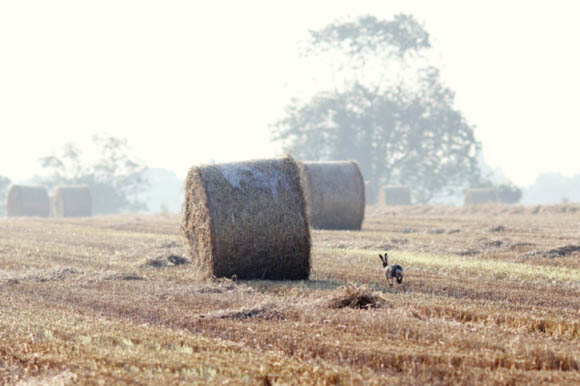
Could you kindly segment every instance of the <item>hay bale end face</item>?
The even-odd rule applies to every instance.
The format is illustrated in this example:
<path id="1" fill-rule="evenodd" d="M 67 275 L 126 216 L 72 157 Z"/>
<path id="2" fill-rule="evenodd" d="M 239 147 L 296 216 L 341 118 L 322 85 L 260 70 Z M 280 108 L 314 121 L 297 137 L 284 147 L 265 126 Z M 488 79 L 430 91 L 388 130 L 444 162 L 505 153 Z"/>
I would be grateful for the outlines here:
<path id="1" fill-rule="evenodd" d="M 92 215 L 92 199 L 89 187 L 85 185 L 80 185 L 78 186 L 64 186 L 56 188 L 52 201 L 52 212 L 54 217 L 88 217 Z"/>
<path id="2" fill-rule="evenodd" d="M 358 164 L 354 161 L 334 161 L 322 162 L 306 161 L 300 163 L 301 174 L 311 227 L 318 229 L 360 230 L 364 218 L 365 204 L 365 183 Z"/>
<path id="3" fill-rule="evenodd" d="M 191 168 L 186 179 L 182 229 L 190 247 L 193 262 L 200 264 L 202 270 L 216 277 L 236 277 L 240 279 L 308 280 L 311 267 L 310 253 L 311 243 L 303 193 L 297 164 L 290 156 L 282 158 L 203 166 Z"/>
<path id="4" fill-rule="evenodd" d="M 482 189 L 470 189 L 465 192 L 464 201 L 464 205 L 476 205 L 490 203 L 494 203 L 498 201 L 498 195 L 496 189 L 480 188 Z"/>
<path id="5" fill-rule="evenodd" d="M 6 214 L 8 217 L 31 216 L 44 217 L 48 217 L 50 209 L 49 197 L 46 189 L 41 186 L 33 186 L 13 185 L 8 192 L 6 200 Z"/>
<path id="6" fill-rule="evenodd" d="M 410 189 L 406 186 L 382 186 L 380 190 L 380 202 L 385 205 L 397 206 L 398 205 L 411 205 L 411 196 Z"/>

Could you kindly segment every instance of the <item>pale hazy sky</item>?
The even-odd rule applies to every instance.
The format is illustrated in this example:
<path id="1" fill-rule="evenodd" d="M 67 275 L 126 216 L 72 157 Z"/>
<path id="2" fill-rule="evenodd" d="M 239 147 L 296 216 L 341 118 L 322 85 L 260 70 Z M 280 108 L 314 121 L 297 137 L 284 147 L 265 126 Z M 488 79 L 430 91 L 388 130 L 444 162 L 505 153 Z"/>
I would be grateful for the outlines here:
<path id="1" fill-rule="evenodd" d="M 281 150 L 270 142 L 269 124 L 281 117 L 290 96 L 304 94 L 324 76 L 319 68 L 311 68 L 298 58 L 299 42 L 307 38 L 307 30 L 320 28 L 337 18 L 367 14 L 387 19 L 400 12 L 412 13 L 430 33 L 432 45 L 447 84 L 456 92 L 457 107 L 463 111 L 470 123 L 476 125 L 476 137 L 482 142 L 486 161 L 522 187 L 531 184 L 539 172 L 557 172 L 567 175 L 580 173 L 580 157 L 576 149 L 580 138 L 580 118 L 577 107 L 580 87 L 580 55 L 577 47 L 580 28 L 577 18 L 580 8 L 575 1 L 356 1 L 212 1 L 53 1 L 0 1 L 0 173 L 18 182 L 39 172 L 38 158 L 59 149 L 63 143 L 72 141 L 82 145 L 92 134 L 104 132 L 127 138 L 136 155 L 149 166 L 168 168 L 183 177 L 190 166 L 212 160 L 220 162 L 277 155 Z"/>

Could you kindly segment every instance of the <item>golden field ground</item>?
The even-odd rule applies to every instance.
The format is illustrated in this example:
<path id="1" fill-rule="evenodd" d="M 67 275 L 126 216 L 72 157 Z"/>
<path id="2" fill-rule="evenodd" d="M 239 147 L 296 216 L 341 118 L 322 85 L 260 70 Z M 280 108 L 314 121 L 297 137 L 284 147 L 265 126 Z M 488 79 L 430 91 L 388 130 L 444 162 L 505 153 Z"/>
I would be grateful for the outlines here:
<path id="1" fill-rule="evenodd" d="M 179 264 L 187 252 L 179 228 L 180 218 L 156 216 L 118 216 L 81 219 L 0 219 L 0 384 L 114 384 L 580 384 L 580 247 L 580 208 L 573 206 L 534 207 L 485 206 L 470 209 L 428 206 L 368 208 L 362 231 L 313 231 L 312 272 L 310 281 L 291 282 L 203 280 L 193 264 Z M 405 278 L 402 286 L 387 287 L 377 254 L 388 249 L 391 261 L 405 266 Z M 364 295 L 372 299 L 371 308 L 336 307 L 350 295 Z"/>

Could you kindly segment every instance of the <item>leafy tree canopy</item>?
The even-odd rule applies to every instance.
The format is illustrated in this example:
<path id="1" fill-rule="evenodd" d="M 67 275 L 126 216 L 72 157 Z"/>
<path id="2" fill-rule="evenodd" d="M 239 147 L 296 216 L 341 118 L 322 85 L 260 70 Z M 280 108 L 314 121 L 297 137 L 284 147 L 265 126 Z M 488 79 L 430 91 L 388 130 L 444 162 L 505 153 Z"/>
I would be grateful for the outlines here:
<path id="1" fill-rule="evenodd" d="M 96 161 L 88 162 L 82 158 L 82 152 L 72 143 L 65 144 L 61 154 L 45 156 L 40 159 L 41 165 L 49 175 L 43 178 L 41 182 L 51 188 L 61 185 L 87 184 L 90 188 L 93 201 L 93 211 L 97 214 L 108 214 L 122 212 L 132 212 L 146 209 L 146 204 L 138 197 L 149 187 L 144 175 L 146 167 L 134 159 L 130 157 L 127 140 L 109 136 L 105 137 L 93 136 L 93 142 L 98 150 L 99 157 Z"/>
<path id="2" fill-rule="evenodd" d="M 427 202 L 437 195 L 455 193 L 465 186 L 477 184 L 480 175 L 476 156 L 481 147 L 473 135 L 473 128 L 454 106 L 455 93 L 442 83 L 439 70 L 433 66 L 408 65 L 409 61 L 419 63 L 422 52 L 430 48 L 429 34 L 411 15 L 398 15 L 389 21 L 382 21 L 370 16 L 361 17 L 351 22 L 333 23 L 319 31 L 311 31 L 311 53 L 318 55 L 332 50 L 348 64 L 348 72 L 340 76 L 345 82 L 330 91 L 319 92 L 305 103 L 295 99 L 287 107 L 286 116 L 273 125 L 273 139 L 282 143 L 286 149 L 300 159 L 319 160 L 353 159 L 358 160 L 366 180 L 370 180 L 375 189 L 384 184 L 404 184 L 410 186 L 415 202 Z M 397 69 L 397 73 L 391 73 L 391 69 Z"/>

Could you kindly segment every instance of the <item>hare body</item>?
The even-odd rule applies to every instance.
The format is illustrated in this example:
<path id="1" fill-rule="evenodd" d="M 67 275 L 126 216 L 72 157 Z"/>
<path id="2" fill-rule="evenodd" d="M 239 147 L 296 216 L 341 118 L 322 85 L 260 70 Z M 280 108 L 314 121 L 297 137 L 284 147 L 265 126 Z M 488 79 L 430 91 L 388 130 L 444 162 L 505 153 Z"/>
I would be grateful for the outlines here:
<path id="1" fill-rule="evenodd" d="M 389 286 L 393 286 L 393 279 L 396 279 L 397 283 L 401 284 L 403 280 L 403 272 L 404 270 L 402 266 L 396 264 L 388 265 L 388 254 L 386 253 L 383 255 L 379 254 L 379 258 L 381 259 L 387 282 L 388 282 Z"/>

